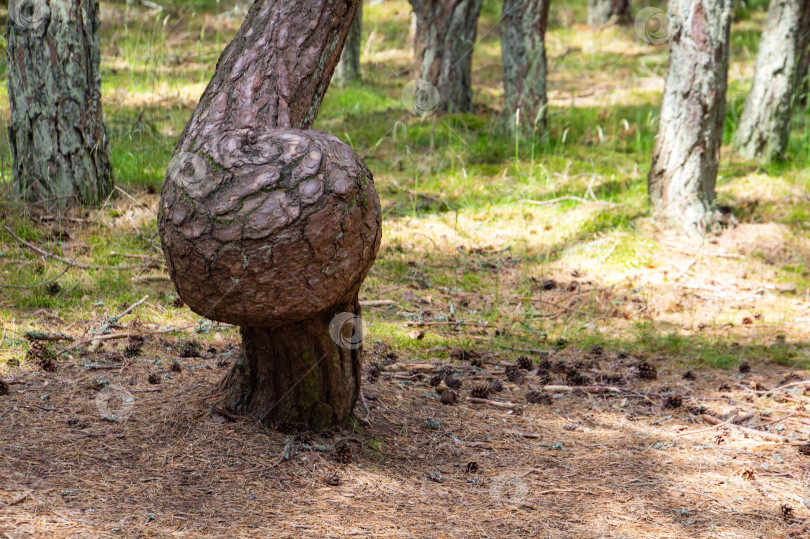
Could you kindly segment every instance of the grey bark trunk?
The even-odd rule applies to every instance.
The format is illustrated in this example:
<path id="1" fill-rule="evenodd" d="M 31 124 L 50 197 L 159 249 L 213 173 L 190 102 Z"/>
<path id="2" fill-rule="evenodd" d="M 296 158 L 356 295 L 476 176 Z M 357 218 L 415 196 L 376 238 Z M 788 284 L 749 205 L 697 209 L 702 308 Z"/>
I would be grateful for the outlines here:
<path id="1" fill-rule="evenodd" d="M 729 32 L 732 15 L 731 0 L 671 0 L 669 12 L 670 53 L 658 133 L 649 178 L 649 194 L 651 209 L 655 218 L 688 235 L 698 235 L 715 228 L 719 216 L 714 208 L 716 181 L 725 111 L 729 50 Z"/>
<path id="2" fill-rule="evenodd" d="M 415 56 L 419 78 L 435 86 L 439 93 L 440 99 L 437 112 L 468 112 L 473 110 L 471 77 L 472 55 L 476 37 L 478 20 L 483 0 L 409 0 L 416 16 Z"/>
<path id="3" fill-rule="evenodd" d="M 546 120 L 547 98 L 546 88 L 547 78 L 547 63 L 544 39 L 548 23 L 550 0 L 504 0 L 501 28 L 502 60 L 505 98 L 504 115 L 507 129 L 512 133 L 517 128 L 524 135 L 536 134 L 541 135 L 546 132 Z"/>
<path id="4" fill-rule="evenodd" d="M 799 69 L 806 38 L 810 0 L 772 0 L 769 8 L 767 22 L 760 41 L 752 87 L 745 103 L 738 127 L 733 140 L 736 151 L 743 157 L 768 161 L 783 157 L 789 138 L 792 101 L 802 80 Z"/>
<path id="5" fill-rule="evenodd" d="M 630 21 L 630 4 L 629 0 L 588 0 L 588 24 L 592 26 L 602 26 L 613 20 L 620 24 L 628 24 Z"/>
<path id="6" fill-rule="evenodd" d="M 362 47 L 362 4 L 358 9 L 349 31 L 340 60 L 335 70 L 333 81 L 341 86 L 357 82 L 361 80 L 361 71 L 360 62 Z"/>
<path id="7" fill-rule="evenodd" d="M 13 163 L 13 183 L 16 194 L 28 203 L 37 203 L 47 206 L 94 205 L 104 200 L 113 189 L 113 173 L 109 158 L 108 137 L 102 121 L 98 4 L 97 0 L 72 0 L 27 2 L 12 0 L 6 29 L 9 101 L 11 112 L 11 119 L 8 130 Z"/>

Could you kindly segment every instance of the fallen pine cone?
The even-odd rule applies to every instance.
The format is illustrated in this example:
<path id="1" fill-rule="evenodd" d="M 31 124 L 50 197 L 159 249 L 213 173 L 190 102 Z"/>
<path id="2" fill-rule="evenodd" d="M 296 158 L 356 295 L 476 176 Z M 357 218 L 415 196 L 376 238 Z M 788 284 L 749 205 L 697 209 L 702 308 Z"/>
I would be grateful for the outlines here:
<path id="1" fill-rule="evenodd" d="M 680 408 L 683 402 L 681 394 L 674 393 L 674 394 L 664 397 L 663 402 L 663 408 L 673 409 Z"/>
<path id="2" fill-rule="evenodd" d="M 348 443 L 344 441 L 340 441 L 333 448 L 336 459 L 340 462 L 344 464 L 351 462 L 352 458 L 352 448 Z"/>
<path id="3" fill-rule="evenodd" d="M 442 404 L 449 405 L 455 404 L 458 400 L 458 396 L 456 392 L 448 389 L 441 393 L 440 401 Z"/>
<path id="4" fill-rule="evenodd" d="M 552 400 L 551 396 L 547 393 L 543 391 L 532 390 L 526 394 L 526 398 L 527 402 L 534 404 L 551 404 Z"/>

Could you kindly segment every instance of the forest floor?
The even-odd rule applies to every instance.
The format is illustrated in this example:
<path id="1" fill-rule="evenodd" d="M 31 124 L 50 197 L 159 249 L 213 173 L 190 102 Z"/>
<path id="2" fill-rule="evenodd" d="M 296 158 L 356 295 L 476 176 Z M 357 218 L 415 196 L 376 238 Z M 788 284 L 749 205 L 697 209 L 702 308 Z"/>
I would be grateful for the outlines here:
<path id="1" fill-rule="evenodd" d="M 52 213 L 13 203 L 7 182 L 0 205 L 0 376 L 9 392 L 0 396 L 0 537 L 243 537 L 298 536 L 539 537 L 804 537 L 810 511 L 809 396 L 804 394 L 810 360 L 810 134 L 807 110 L 797 110 L 787 160 L 766 166 L 740 160 L 724 145 L 718 187 L 720 208 L 734 216 L 733 225 L 699 243 L 661 233 L 649 216 L 645 188 L 666 64 L 666 47 L 641 43 L 632 28 L 586 28 L 583 1 L 553 4 L 550 33 L 550 135 L 540 142 L 512 141 L 500 134 L 499 2 L 486 0 L 473 65 L 477 113 L 418 118 L 409 114 L 399 95 L 411 76 L 407 1 L 367 3 L 362 84 L 329 89 L 316 126 L 349 142 L 370 165 L 385 213 L 383 245 L 361 293 L 366 323 L 364 397 L 351 428 L 326 436 L 293 436 L 222 411 L 218 385 L 238 351 L 238 330 L 207 321 L 182 306 L 166 274 L 155 223 L 159 188 L 175 141 L 208 80 L 221 48 L 238 28 L 239 14 L 230 3 L 176 1 L 168 12 L 102 2 L 102 68 L 104 103 L 118 190 L 100 209 Z M 753 66 L 762 14 L 739 14 L 733 29 L 726 143 L 736 124 Z M 443 405 L 430 381 L 442 370 L 462 380 L 458 403 Z M 496 379 L 504 386 L 486 402 L 469 401 L 471 388 Z M 533 362 L 522 378 L 506 371 L 523 355 Z M 655 381 L 638 377 L 641 367 L 658 372 Z M 0 116 L 9 117 L 4 91 L 0 89 Z M 551 376 L 535 372 L 547 362 Z"/>

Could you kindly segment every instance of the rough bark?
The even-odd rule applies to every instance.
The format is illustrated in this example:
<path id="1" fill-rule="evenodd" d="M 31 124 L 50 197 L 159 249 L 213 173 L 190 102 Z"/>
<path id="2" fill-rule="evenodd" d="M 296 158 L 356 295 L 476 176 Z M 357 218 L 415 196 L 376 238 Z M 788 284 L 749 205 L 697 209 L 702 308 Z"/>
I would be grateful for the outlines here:
<path id="1" fill-rule="evenodd" d="M 504 114 L 507 128 L 512 132 L 516 127 L 516 118 L 519 110 L 519 131 L 525 135 L 536 134 L 541 135 L 546 132 L 547 95 L 546 91 L 547 71 L 547 63 L 544 38 L 548 23 L 550 0 L 504 0 L 501 27 L 502 61 L 503 70 L 505 103 Z"/>
<path id="2" fill-rule="evenodd" d="M 725 112 L 729 50 L 729 32 L 732 12 L 730 0 L 671 0 L 669 18 L 670 53 L 658 132 L 649 179 L 649 194 L 651 207 L 654 217 L 689 235 L 701 234 L 713 228 L 717 222 L 718 214 L 714 208 L 715 188 Z"/>
<path id="3" fill-rule="evenodd" d="M 109 158 L 109 140 L 102 120 L 98 4 L 97 0 L 31 1 L 11 0 L 6 31 L 9 99 L 11 115 L 8 131 L 13 163 L 13 183 L 16 194 L 29 203 L 39 203 L 47 206 L 94 205 L 104 200 L 113 189 L 113 173 Z"/>
<path id="4" fill-rule="evenodd" d="M 587 14 L 588 24 L 592 26 L 602 26 L 613 20 L 620 24 L 627 24 L 631 21 L 630 12 L 630 0 L 588 0 L 588 10 Z"/>
<path id="5" fill-rule="evenodd" d="M 468 112 L 473 110 L 471 77 L 472 55 L 476 37 L 478 20 L 483 0 L 409 0 L 416 18 L 415 56 L 419 79 L 426 81 L 436 87 L 439 93 L 440 100 L 436 110 L 440 112 Z"/>
<path id="6" fill-rule="evenodd" d="M 734 136 L 734 147 L 739 154 L 747 158 L 768 161 L 783 156 L 789 139 L 791 112 L 791 105 L 802 79 L 799 65 L 806 39 L 807 28 L 802 28 L 810 19 L 806 14 L 810 9 L 810 0 L 772 0 L 769 8 L 767 22 L 760 41 L 752 87 L 744 105 L 739 125 Z"/>
<path id="7" fill-rule="evenodd" d="M 298 430 L 313 430 L 317 432 L 328 426 L 345 421 L 350 415 L 360 391 L 361 348 L 352 346 L 338 347 L 326 329 L 333 318 L 331 313 L 324 313 L 310 319 L 276 328 L 254 327 L 241 327 L 242 351 L 233 369 L 222 384 L 228 392 L 225 405 L 231 410 L 271 425 L 291 424 Z M 343 311 L 360 313 L 357 301 L 342 307 Z M 353 331 L 350 321 L 343 330 Z"/>
<path id="8" fill-rule="evenodd" d="M 167 264 L 180 296 L 192 310 L 206 317 L 243 326 L 243 348 L 241 357 L 223 384 L 228 394 L 226 402 L 235 412 L 250 415 L 270 425 L 289 421 L 301 428 L 319 429 L 348 420 L 359 390 L 360 342 L 347 345 L 329 333 L 330 320 L 344 311 L 359 317 L 358 290 L 373 262 L 380 242 L 381 211 L 371 174 L 357 154 L 332 135 L 306 129 L 312 124 L 336 64 L 357 5 L 357 0 L 313 0 L 305 4 L 259 0 L 251 8 L 238 34 L 221 55 L 216 71 L 179 140 L 163 186 L 158 219 Z"/>
<path id="9" fill-rule="evenodd" d="M 341 56 L 333 77 L 333 81 L 340 85 L 347 85 L 361 80 L 361 70 L 360 63 L 362 44 L 362 4 L 358 9 L 350 28 Z"/>

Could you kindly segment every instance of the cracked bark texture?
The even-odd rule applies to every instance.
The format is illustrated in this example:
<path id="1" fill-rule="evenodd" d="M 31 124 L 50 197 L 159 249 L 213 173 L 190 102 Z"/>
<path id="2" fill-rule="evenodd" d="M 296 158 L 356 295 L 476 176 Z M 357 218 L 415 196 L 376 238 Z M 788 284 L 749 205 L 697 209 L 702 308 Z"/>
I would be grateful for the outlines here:
<path id="1" fill-rule="evenodd" d="M 104 200 L 113 189 L 113 173 L 109 158 L 109 141 L 102 119 L 98 5 L 96 0 L 71 0 L 57 1 L 39 0 L 39 3 L 12 3 L 12 13 L 16 7 L 23 10 L 22 14 L 9 17 L 5 32 L 8 73 L 8 90 L 11 113 L 8 132 L 13 162 L 13 182 L 15 193 L 28 203 L 39 203 L 46 206 L 95 205 Z"/>
<path id="2" fill-rule="evenodd" d="M 180 297 L 199 315 L 242 326 L 243 351 L 223 384 L 228 408 L 273 426 L 287 421 L 302 429 L 320 430 L 328 425 L 345 423 L 359 394 L 361 346 L 341 346 L 329 333 L 329 323 L 338 312 L 359 316 L 358 291 L 375 258 L 381 239 L 381 212 L 371 173 L 353 150 L 332 135 L 307 129 L 312 124 L 337 62 L 353 16 L 359 4 L 357 0 L 315 0 L 299 3 L 258 0 L 251 8 L 241 28 L 221 55 L 216 71 L 179 140 L 162 189 L 158 220 L 166 262 Z"/>
<path id="3" fill-rule="evenodd" d="M 335 70 L 333 81 L 341 86 L 350 84 L 362 80 L 360 62 L 362 47 L 362 2 L 361 2 L 350 28 L 346 41 L 344 45 L 340 60 Z"/>
<path id="4" fill-rule="evenodd" d="M 672 0 L 669 5 L 669 36 L 670 42 L 668 67 L 657 136 L 648 182 L 650 203 L 653 216 L 675 229 L 691 236 L 699 235 L 715 228 L 719 215 L 715 208 L 715 188 L 725 112 L 729 50 L 729 34 L 731 18 L 731 0 Z"/>
<path id="5" fill-rule="evenodd" d="M 629 24 L 631 20 L 630 13 L 630 0 L 588 0 L 587 23 L 592 26 L 603 26 L 613 19 L 620 24 Z"/>
<path id="6" fill-rule="evenodd" d="M 766 162 L 783 157 L 789 140 L 792 101 L 801 85 L 800 63 L 810 23 L 810 0 L 772 0 L 768 12 L 767 20 L 759 45 L 755 72 L 750 92 L 744 105 L 739 124 L 733 139 L 735 149 L 741 156 Z"/>
<path id="7" fill-rule="evenodd" d="M 520 124 L 518 128 L 523 135 L 546 134 L 547 96 L 546 90 L 547 78 L 547 62 L 544 39 L 548 23 L 550 0 L 504 0 L 501 28 L 502 59 L 505 103 L 504 108 L 505 123 L 508 130 L 514 132 L 516 125 L 516 114 L 520 110 Z"/>
<path id="8" fill-rule="evenodd" d="M 469 112 L 473 110 L 471 75 L 472 56 L 477 30 L 477 24 L 483 0 L 409 0 L 414 12 L 416 21 L 415 46 L 415 57 L 419 79 L 425 80 L 437 88 L 440 98 L 437 112 Z"/>

